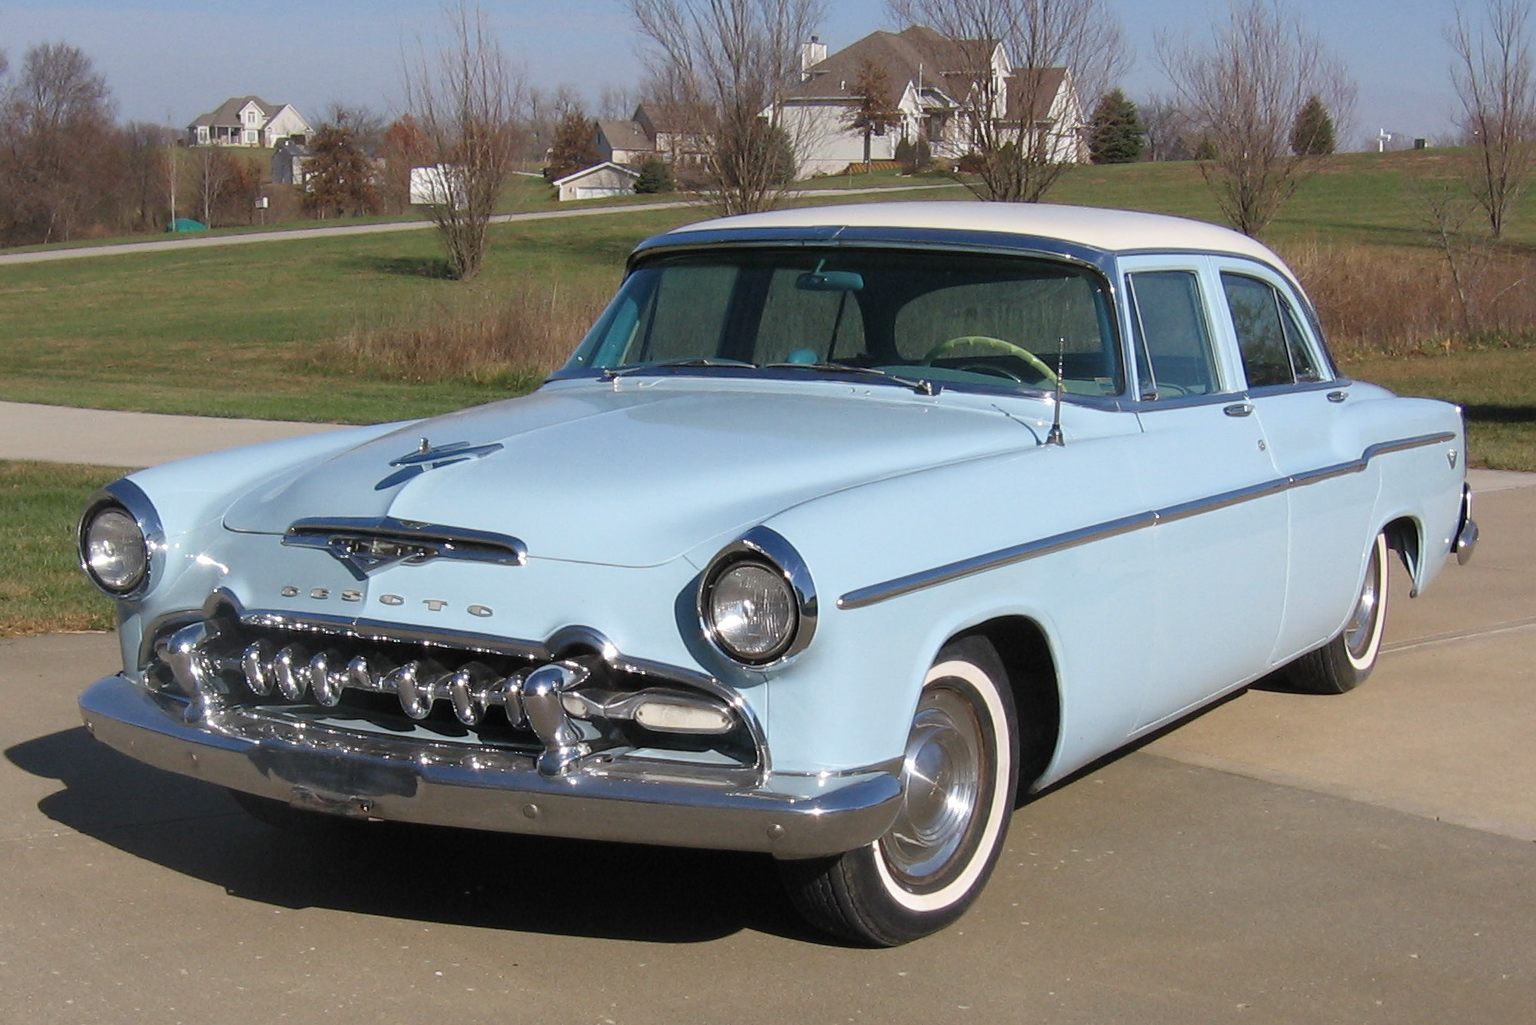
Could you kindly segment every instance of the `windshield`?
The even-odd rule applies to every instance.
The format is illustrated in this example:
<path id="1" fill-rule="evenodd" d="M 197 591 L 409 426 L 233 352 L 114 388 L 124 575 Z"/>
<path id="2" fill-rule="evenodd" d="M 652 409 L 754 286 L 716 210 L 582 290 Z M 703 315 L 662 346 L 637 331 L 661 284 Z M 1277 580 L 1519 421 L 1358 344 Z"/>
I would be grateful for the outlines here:
<path id="1" fill-rule="evenodd" d="M 1119 395 L 1124 378 L 1108 301 L 1097 275 L 1083 267 L 1039 258 L 912 250 L 798 248 L 790 249 L 726 248 L 651 259 L 628 276 L 615 299 L 562 371 L 562 376 L 602 371 L 624 373 L 669 366 L 679 372 L 846 374 L 879 372 L 910 382 L 1034 391 L 1055 388 L 1058 369 L 1066 392 L 1091 395 Z"/>

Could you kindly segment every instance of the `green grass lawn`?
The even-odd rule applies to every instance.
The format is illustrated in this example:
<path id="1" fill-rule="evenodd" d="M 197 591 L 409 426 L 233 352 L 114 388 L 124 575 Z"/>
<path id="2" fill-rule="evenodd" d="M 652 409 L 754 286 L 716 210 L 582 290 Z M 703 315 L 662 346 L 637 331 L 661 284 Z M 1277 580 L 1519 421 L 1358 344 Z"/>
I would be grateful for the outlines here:
<path id="1" fill-rule="evenodd" d="M 122 475 L 121 469 L 0 461 L 0 544 L 8 555 L 0 571 L 0 637 L 72 630 L 99 630 L 111 628 L 114 622 L 112 602 L 88 583 L 75 559 L 74 525 L 89 496 L 104 484 Z"/>
<path id="2" fill-rule="evenodd" d="M 1467 350 L 1444 355 L 1362 359 L 1348 363 L 1343 369 L 1352 377 L 1377 383 L 1404 395 L 1428 396 L 1461 404 L 1468 427 L 1469 458 L 1472 465 L 1500 469 L 1536 471 L 1536 351 L 1528 349 Z"/>
<path id="3" fill-rule="evenodd" d="M 503 380 L 410 382 L 330 368 L 315 355 L 328 340 L 380 323 L 436 320 L 524 284 L 597 297 L 614 287 L 631 246 L 651 234 L 710 215 L 702 207 L 493 226 L 484 272 L 470 284 L 445 280 L 435 233 L 422 231 L 310 240 L 274 241 L 252 246 L 125 255 L 0 268 L 0 324 L 5 324 L 6 360 L 0 371 L 0 398 L 70 405 L 215 415 L 362 422 L 434 413 L 523 391 L 539 380 L 536 372 L 510 374 Z M 1428 241 L 1413 195 L 1413 182 L 1449 173 L 1443 152 L 1340 156 L 1303 184 L 1267 236 L 1279 244 L 1315 239 L 1377 247 L 1425 247 Z M 1142 164 L 1079 169 L 1066 175 L 1050 197 L 1053 201 L 1136 208 L 1218 220 L 1218 209 L 1193 164 Z M 1532 354 L 1450 357 L 1467 379 L 1451 397 L 1467 403 L 1478 431 L 1512 440 L 1487 449 L 1499 463 L 1536 469 L 1536 443 L 1520 445 L 1536 428 L 1505 410 L 1529 408 L 1513 400 L 1536 394 L 1530 378 L 1517 372 Z M 1447 379 L 1412 377 L 1416 362 L 1382 361 L 1360 375 L 1433 393 Z M 1515 213 L 1511 242 L 1536 246 L 1536 197 L 1534 190 Z M 554 205 L 541 181 L 521 179 L 508 203 Z M 860 177 L 882 185 L 944 183 L 942 178 L 904 178 L 884 172 Z M 967 192 L 955 185 L 914 195 L 923 199 L 963 199 Z M 888 198 L 878 193 L 848 199 L 872 203 Z M 837 197 L 807 196 L 801 202 L 835 201 Z"/>

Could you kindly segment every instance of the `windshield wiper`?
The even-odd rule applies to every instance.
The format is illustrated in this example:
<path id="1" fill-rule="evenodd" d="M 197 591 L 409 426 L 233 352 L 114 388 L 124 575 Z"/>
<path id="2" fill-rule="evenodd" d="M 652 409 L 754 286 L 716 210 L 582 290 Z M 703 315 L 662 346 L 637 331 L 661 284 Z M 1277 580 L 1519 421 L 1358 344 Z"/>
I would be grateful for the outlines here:
<path id="1" fill-rule="evenodd" d="M 610 379 L 657 370 L 681 368 L 715 368 L 758 369 L 757 364 L 739 360 L 711 357 L 688 357 L 635 365 L 621 368 L 604 368 L 601 373 L 605 379 Z"/>
<path id="2" fill-rule="evenodd" d="M 915 379 L 894 374 L 877 368 L 823 361 L 811 363 L 791 363 L 787 362 L 767 364 L 762 369 L 787 369 L 837 372 L 860 375 L 871 375 L 879 378 L 888 383 L 908 388 L 919 394 L 931 396 L 937 393 L 939 388 L 935 383 L 924 379 Z"/>

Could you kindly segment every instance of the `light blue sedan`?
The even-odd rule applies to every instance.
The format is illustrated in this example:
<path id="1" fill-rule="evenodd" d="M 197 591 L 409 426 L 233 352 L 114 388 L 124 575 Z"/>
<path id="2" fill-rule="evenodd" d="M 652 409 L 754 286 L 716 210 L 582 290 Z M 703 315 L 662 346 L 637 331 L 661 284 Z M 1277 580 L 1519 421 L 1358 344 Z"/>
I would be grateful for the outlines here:
<path id="1" fill-rule="evenodd" d="M 82 715 L 96 738 L 147 763 L 230 788 L 249 811 L 278 824 L 338 815 L 558 836 L 769 852 L 779 860 L 792 901 L 816 925 L 862 943 L 897 945 L 952 923 L 982 891 L 1020 798 L 1234 690 L 1275 673 L 1306 691 L 1345 692 L 1368 677 L 1380 652 L 1392 551 L 1420 590 L 1475 545 L 1460 411 L 1340 377 L 1297 281 L 1269 249 L 1222 228 L 1167 217 L 1067 207 L 934 203 L 817 208 L 704 222 L 641 243 L 617 296 L 566 365 L 532 395 L 426 421 L 365 427 L 203 457 L 136 473 L 108 487 L 85 511 L 78 538 L 85 572 L 119 602 L 123 668 L 83 694 Z"/>

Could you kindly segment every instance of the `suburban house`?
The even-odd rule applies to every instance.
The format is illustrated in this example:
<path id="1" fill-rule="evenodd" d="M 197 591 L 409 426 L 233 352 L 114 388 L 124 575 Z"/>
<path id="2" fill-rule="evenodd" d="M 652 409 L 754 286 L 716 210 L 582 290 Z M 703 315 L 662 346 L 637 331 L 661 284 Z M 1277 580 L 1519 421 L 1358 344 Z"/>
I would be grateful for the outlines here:
<path id="1" fill-rule="evenodd" d="M 884 70 L 890 93 L 884 98 L 888 108 L 899 113 L 899 124 L 872 135 L 869 155 L 872 160 L 893 160 L 898 141 L 926 139 L 934 157 L 956 159 L 972 149 L 973 122 L 978 103 L 991 103 L 990 121 L 1027 145 L 1044 144 L 1054 160 L 1066 163 L 1088 160 L 1083 128 L 1086 120 L 1068 68 L 1014 68 L 1003 44 L 984 40 L 952 40 L 925 26 L 912 26 L 899 33 L 877 31 L 828 56 L 826 45 L 814 37 L 802 47 L 802 80 L 789 90 L 780 115 L 801 156 L 801 174 L 834 173 L 865 158 L 863 131 L 847 127 L 850 114 L 863 100 L 857 93 L 863 65 L 868 61 Z M 978 71 L 991 79 L 988 89 L 978 89 Z"/>
<path id="2" fill-rule="evenodd" d="M 305 166 L 314 155 L 307 144 L 288 138 L 278 143 L 274 150 L 271 162 L 271 179 L 274 183 L 303 186 L 307 176 Z"/>
<path id="3" fill-rule="evenodd" d="M 557 188 L 559 201 L 592 199 L 633 193 L 640 174 L 635 169 L 610 161 L 605 162 L 580 170 L 556 180 L 552 184 Z"/>
<path id="4" fill-rule="evenodd" d="M 702 162 L 707 146 L 707 140 L 701 129 L 708 121 L 708 113 L 700 112 L 692 115 L 684 108 L 658 103 L 641 103 L 630 120 L 598 120 L 595 143 L 598 154 L 605 162 L 635 166 L 649 158 L 658 157 L 669 163 L 685 164 Z"/>
<path id="5" fill-rule="evenodd" d="M 198 116 L 187 128 L 187 142 L 192 145 L 220 145 L 275 148 L 280 141 L 288 139 L 303 143 L 314 129 L 291 104 L 271 104 L 254 96 L 229 98 L 211 112 Z"/>

